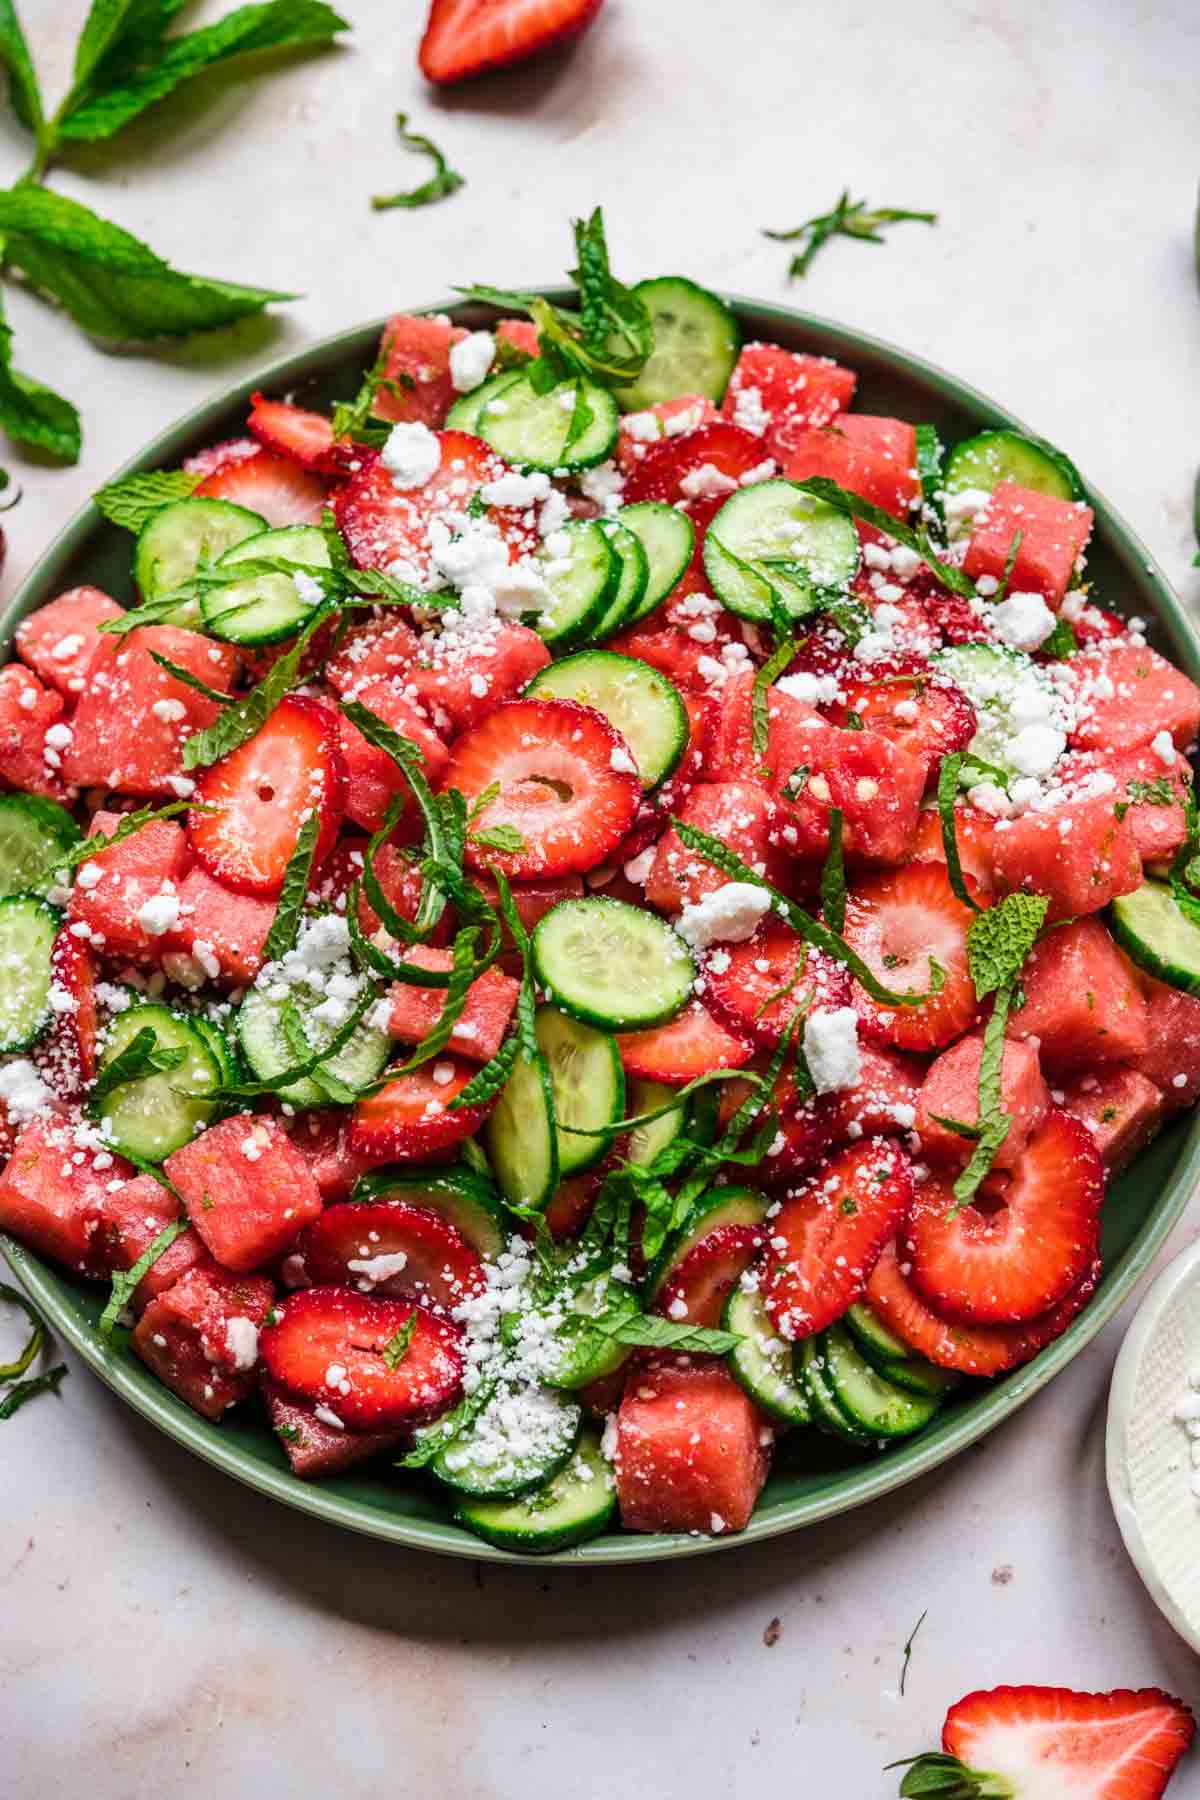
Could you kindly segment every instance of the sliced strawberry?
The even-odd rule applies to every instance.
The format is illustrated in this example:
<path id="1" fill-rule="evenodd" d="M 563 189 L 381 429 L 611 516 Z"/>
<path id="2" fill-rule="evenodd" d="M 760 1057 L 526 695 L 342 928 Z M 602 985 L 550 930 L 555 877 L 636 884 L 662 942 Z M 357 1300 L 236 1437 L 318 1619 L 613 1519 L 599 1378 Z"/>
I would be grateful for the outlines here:
<path id="1" fill-rule="evenodd" d="M 941 1315 L 970 1323 L 1022 1323 L 1037 1317 L 1063 1298 L 1080 1281 L 1097 1253 L 1104 1181 L 1101 1159 L 1084 1124 L 1052 1106 L 1012 1172 L 990 1175 L 974 1201 L 958 1209 L 949 1186 L 930 1180 L 917 1193 L 904 1239 L 914 1283 Z"/>
<path id="2" fill-rule="evenodd" d="M 902 1264 L 894 1242 L 884 1248 L 867 1283 L 866 1298 L 888 1327 L 906 1342 L 914 1352 L 941 1367 L 976 1376 L 996 1376 L 1027 1361 L 1062 1334 L 1090 1298 L 1101 1273 L 1098 1260 L 1074 1289 L 1047 1312 L 1025 1325 L 968 1325 L 946 1321 L 928 1305 L 910 1279 L 911 1270 L 907 1260 Z"/>
<path id="3" fill-rule="evenodd" d="M 321 703 L 296 695 L 287 695 L 253 738 L 209 767 L 197 782 L 196 799 L 215 810 L 189 813 L 188 836 L 193 851 L 214 878 L 241 892 L 278 894 L 304 822 L 314 813 L 322 821 L 313 858 L 316 867 L 335 842 L 343 805 L 344 770 L 337 744 L 337 718 Z"/>
<path id="4" fill-rule="evenodd" d="M 914 1195 L 910 1160 L 893 1141 L 873 1138 L 835 1153 L 798 1187 L 788 1192 L 770 1223 L 770 1255 L 764 1289 L 767 1308 L 779 1332 L 792 1340 L 806 1337 L 834 1322 L 862 1295 L 880 1252 L 904 1222 Z"/>
<path id="5" fill-rule="evenodd" d="M 710 1070 L 739 1068 L 751 1059 L 752 1047 L 724 1029 L 698 1000 L 693 1000 L 669 1023 L 638 1032 L 623 1033 L 617 1039 L 623 1067 L 628 1075 L 679 1086 Z"/>
<path id="6" fill-rule="evenodd" d="M 719 1326 L 724 1303 L 765 1242 L 765 1229 L 752 1225 L 728 1224 L 708 1233 L 684 1256 L 662 1287 L 655 1304 L 658 1311 L 674 1321 L 685 1320 L 700 1327 L 714 1328 Z"/>
<path id="7" fill-rule="evenodd" d="M 705 998 L 715 1016 L 735 1034 L 766 1047 L 777 1045 L 796 1010 L 829 1010 L 847 1005 L 850 997 L 850 980 L 841 964 L 808 945 L 787 925 L 777 921 L 763 924 L 748 941 L 715 947 L 701 961 Z"/>
<path id="8" fill-rule="evenodd" d="M 508 465 L 480 439 L 457 430 L 437 432 L 441 455 L 439 467 L 421 487 L 398 488 L 380 456 L 364 455 L 362 465 L 335 499 L 336 518 L 354 560 L 361 567 L 384 569 L 413 580 L 424 580 L 433 570 L 431 554 L 435 538 L 444 542 L 461 529 L 472 497 L 483 487 L 510 472 Z M 536 520 L 528 508 L 492 506 L 486 517 L 511 561 L 537 548 Z"/>
<path id="9" fill-rule="evenodd" d="M 771 1092 L 776 1128 L 774 1137 L 757 1168 L 756 1179 L 773 1186 L 794 1181 L 848 1137 L 839 1104 L 840 1094 L 809 1095 L 807 1083 L 801 1099 L 794 1060 L 788 1059 Z M 723 1130 L 753 1090 L 747 1082 L 736 1080 L 721 1085 L 718 1123 Z M 760 1053 L 754 1064 L 760 1074 L 765 1066 L 765 1053 Z M 758 1129 L 766 1115 L 759 1115 L 751 1129 Z"/>
<path id="10" fill-rule="evenodd" d="M 681 504 L 689 511 L 701 500 L 723 500 L 736 490 L 742 478 L 762 465 L 766 454 L 761 438 L 723 419 L 677 437 L 665 438 L 648 450 L 626 483 L 625 498 L 627 502 L 652 500 L 671 505 Z"/>
<path id="11" fill-rule="evenodd" d="M 429 81 L 440 84 L 451 83 L 517 62 L 583 33 L 598 12 L 604 0 L 433 0 L 419 52 L 420 69 Z"/>
<path id="12" fill-rule="evenodd" d="M 436 1213 L 401 1201 L 333 1205 L 306 1229 L 296 1245 L 312 1283 L 350 1287 L 385 1298 L 411 1296 L 446 1310 L 481 1292 L 486 1284 L 481 1259 L 456 1229 Z"/>
<path id="13" fill-rule="evenodd" d="M 932 982 L 930 962 L 934 958 L 944 972 L 944 987 L 919 1005 L 890 1008 L 872 998 L 855 982 L 852 997 L 867 1037 L 903 1050 L 928 1050 L 944 1046 L 971 1027 L 979 1011 L 967 961 L 966 932 L 974 914 L 953 894 L 945 867 L 935 863 L 914 863 L 909 866 L 856 882 L 847 899 L 844 937 L 882 983 L 896 992 L 928 993 Z"/>
<path id="14" fill-rule="evenodd" d="M 590 1170 L 559 1183 L 546 1208 L 545 1217 L 547 1227 L 556 1241 L 575 1236 L 582 1228 L 591 1212 L 594 1198 L 603 1179 L 603 1173 L 598 1170 Z"/>
<path id="15" fill-rule="evenodd" d="M 925 769 L 928 778 L 935 773 L 943 757 L 968 746 L 978 726 L 975 711 L 960 688 L 915 658 L 895 658 L 872 666 L 869 676 L 846 681 L 836 702 L 828 710 L 834 723 L 845 726 L 856 716 L 870 730 L 889 739 L 919 761 Z"/>
<path id="16" fill-rule="evenodd" d="M 830 425 L 852 401 L 857 381 L 855 373 L 827 358 L 792 352 L 773 344 L 755 343 L 743 346 L 722 403 L 723 413 L 759 436 L 759 441 L 770 455 L 785 460 L 809 429 Z"/>
<path id="17" fill-rule="evenodd" d="M 222 441 L 202 449 L 185 458 L 182 465 L 185 472 L 207 477 L 238 462 L 244 461 L 259 454 L 262 447 L 254 437 L 242 437 Z"/>
<path id="18" fill-rule="evenodd" d="M 53 1093 L 62 1100 L 78 1101 L 96 1073 L 97 1008 L 95 994 L 95 966 L 85 943 L 65 928 L 55 939 L 51 955 L 50 1024 L 35 1053 L 35 1059 Z"/>
<path id="19" fill-rule="evenodd" d="M 124 609 L 106 593 L 94 586 L 82 586 L 70 589 L 28 615 L 17 627 L 14 641 L 18 656 L 41 680 L 69 698 L 83 693 L 88 665 L 100 641 L 99 625 L 122 614 Z"/>
<path id="20" fill-rule="evenodd" d="M 348 1143 L 349 1154 L 373 1165 L 393 1160 L 414 1160 L 473 1135 L 491 1110 L 491 1103 L 449 1110 L 450 1104 L 478 1071 L 475 1066 L 448 1054 L 391 1080 L 375 1094 L 357 1104 L 352 1115 Z"/>
<path id="21" fill-rule="evenodd" d="M 328 484 L 314 473 L 300 467 L 293 461 L 264 449 L 253 456 L 227 463 L 205 478 L 195 491 L 198 496 L 216 498 L 240 505 L 260 514 L 271 528 L 318 523 L 329 496 Z"/>
<path id="22" fill-rule="evenodd" d="M 324 472 L 334 466 L 335 444 L 332 423 L 326 415 L 272 399 L 257 392 L 252 396 L 252 407 L 248 422 L 251 433 L 269 450 L 309 469 Z"/>
<path id="23" fill-rule="evenodd" d="M 1079 1800 L 1159 1800 L 1195 1734 L 1195 1720 L 1188 1706 L 1157 1688 L 1086 1694 L 1056 1687 L 1004 1686 L 970 1693 L 950 1708 L 943 1727 L 942 1748 L 973 1771 L 986 1771 L 991 1790 L 1020 1796 L 1059 1795 Z"/>
<path id="24" fill-rule="evenodd" d="M 491 864 L 518 878 L 580 873 L 596 867 L 616 848 L 631 827 L 641 796 L 640 783 L 621 735 L 599 711 L 570 701 L 525 699 L 503 703 L 455 742 L 441 786 L 461 791 L 470 809 L 486 791 L 497 785 L 500 790 L 473 822 L 476 835 L 507 825 L 520 833 L 524 849 L 503 852 L 468 841 L 466 861 L 470 867 L 485 869 Z"/>
<path id="25" fill-rule="evenodd" d="M 923 1066 L 915 1059 L 865 1044 L 859 1044 L 860 1076 L 852 1088 L 838 1091 L 832 1096 L 837 1101 L 841 1136 L 855 1138 L 861 1135 L 888 1135 L 911 1130 L 914 1126 L 923 1073 Z"/>
<path id="26" fill-rule="evenodd" d="M 664 439 L 687 434 L 719 420 L 721 414 L 708 398 L 697 394 L 682 394 L 638 412 L 625 415 L 622 420 L 616 455 L 619 468 L 628 478 L 650 450 Z"/>
<path id="27" fill-rule="evenodd" d="M 459 1332 L 449 1321 L 410 1299 L 377 1299 L 339 1287 L 314 1287 L 280 1301 L 273 1322 L 260 1333 L 260 1353 L 271 1377 L 285 1389 L 315 1403 L 351 1431 L 376 1431 L 422 1423 L 454 1403 L 461 1389 L 462 1363 Z M 405 1353 L 393 1369 L 382 1354 L 415 1315 L 416 1322 Z"/>

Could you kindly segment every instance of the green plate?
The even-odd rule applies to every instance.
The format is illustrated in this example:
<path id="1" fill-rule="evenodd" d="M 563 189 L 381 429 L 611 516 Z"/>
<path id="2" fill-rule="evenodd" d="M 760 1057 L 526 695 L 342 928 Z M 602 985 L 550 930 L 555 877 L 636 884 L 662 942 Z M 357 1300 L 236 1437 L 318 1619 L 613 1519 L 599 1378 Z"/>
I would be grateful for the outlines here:
<path id="1" fill-rule="evenodd" d="M 1103 1245 L 1105 1275 L 1092 1302 L 1062 1337 L 1026 1366 L 994 1384 L 966 1383 L 930 1428 L 902 1448 L 864 1456 L 806 1432 L 785 1439 L 747 1531 L 717 1540 L 614 1532 L 555 1556 L 525 1560 L 484 1544 L 453 1524 L 431 1489 L 380 1464 L 316 1485 L 297 1481 L 257 1409 L 249 1406 L 217 1426 L 202 1420 L 171 1394 L 124 1348 L 106 1346 L 95 1331 L 103 1297 L 0 1236 L 15 1273 L 67 1344 L 117 1393 L 170 1437 L 247 1485 L 334 1524 L 400 1544 L 486 1561 L 591 1564 L 648 1562 L 727 1549 L 801 1527 L 875 1500 L 935 1468 L 992 1430 L 1057 1374 L 1112 1317 L 1163 1244 L 1200 1175 L 1200 1118 L 1178 1119 L 1113 1187 L 1105 1205 Z M 871 337 L 805 314 L 733 299 L 744 336 L 844 360 L 860 371 L 858 402 L 864 411 L 934 423 L 948 442 L 986 428 L 1030 429 L 994 403 L 932 366 Z M 120 473 L 174 466 L 201 445 L 242 432 L 252 391 L 297 391 L 305 403 L 326 403 L 352 394 L 376 347 L 382 320 L 333 337 L 270 366 L 176 422 Z M 1152 620 L 1154 641 L 1200 681 L 1200 644 L 1174 594 L 1142 544 L 1104 500 L 1090 492 L 1098 520 L 1088 565 L 1102 603 Z M 0 625 L 7 643 L 21 617 L 68 587 L 92 581 L 120 598 L 130 598 L 130 538 L 88 506 L 62 532 L 5 610 Z M 438 304 L 472 326 L 488 321 L 486 311 Z"/>

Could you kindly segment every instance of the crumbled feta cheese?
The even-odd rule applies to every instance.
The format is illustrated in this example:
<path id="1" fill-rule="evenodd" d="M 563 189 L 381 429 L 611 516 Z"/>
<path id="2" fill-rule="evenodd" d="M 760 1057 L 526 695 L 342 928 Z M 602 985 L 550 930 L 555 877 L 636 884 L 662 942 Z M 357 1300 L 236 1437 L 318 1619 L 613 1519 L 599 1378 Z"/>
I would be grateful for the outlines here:
<path id="1" fill-rule="evenodd" d="M 325 591 L 320 581 L 306 571 L 298 570 L 292 577 L 294 587 L 301 602 L 306 606 L 315 608 L 325 600 Z"/>
<path id="2" fill-rule="evenodd" d="M 584 470 L 580 477 L 580 487 L 585 496 L 599 506 L 603 512 L 610 514 L 619 509 L 624 489 L 624 480 L 612 461 L 607 461 L 593 468 Z"/>
<path id="3" fill-rule="evenodd" d="M 407 1264 L 408 1258 L 404 1252 L 378 1253 L 369 1257 L 347 1259 L 347 1269 L 358 1278 L 358 1286 L 364 1291 L 388 1281 L 403 1271 Z"/>
<path id="4" fill-rule="evenodd" d="M 853 1087 L 861 1076 L 861 1058 L 857 1035 L 858 1016 L 853 1006 L 811 1013 L 806 1020 L 804 1038 L 804 1055 L 817 1093 L 827 1093 Z"/>
<path id="5" fill-rule="evenodd" d="M 676 930 L 693 949 L 702 949 L 719 942 L 744 942 L 751 937 L 771 905 L 770 894 L 763 888 L 749 883 L 727 882 L 695 903 L 686 904 L 676 924 Z"/>
<path id="6" fill-rule="evenodd" d="M 622 428 L 626 435 L 636 442 L 645 443 L 656 441 L 663 433 L 663 424 L 654 412 L 648 410 L 625 415 L 622 421 Z"/>
<path id="7" fill-rule="evenodd" d="M 187 710 L 183 702 L 175 698 L 163 698 L 152 703 L 151 710 L 155 717 L 166 723 L 178 723 L 186 717 Z"/>
<path id="8" fill-rule="evenodd" d="M 424 424 L 401 422 L 393 427 L 382 448 L 381 459 L 391 478 L 393 486 L 402 491 L 422 486 L 438 471 L 441 461 L 441 449 L 438 437 Z"/>
<path id="9" fill-rule="evenodd" d="M 0 1101 L 11 1124 L 19 1126 L 38 1116 L 44 1116 L 51 1108 L 54 1098 L 52 1091 L 43 1080 L 33 1063 L 22 1057 L 0 1066 Z"/>
<path id="10" fill-rule="evenodd" d="M 161 937 L 179 923 L 180 905 L 177 894 L 164 890 L 146 901 L 137 913 L 137 920 L 143 931 L 150 937 Z"/>
<path id="11" fill-rule="evenodd" d="M 1055 625 L 1054 615 L 1040 594 L 1019 592 L 1010 595 L 990 612 L 989 621 L 996 636 L 1003 642 L 1018 650 L 1031 651 L 1039 647 L 1052 632 Z"/>
<path id="12" fill-rule="evenodd" d="M 1024 727 L 1011 738 L 1007 746 L 1007 756 L 1010 763 L 1019 773 L 1031 776 L 1040 776 L 1049 774 L 1065 750 L 1067 741 L 1064 733 L 1050 725 L 1032 724 Z"/>
<path id="13" fill-rule="evenodd" d="M 1174 742 L 1168 730 L 1162 729 L 1154 737 L 1151 744 L 1151 749 L 1163 764 L 1168 767 L 1174 767 L 1177 757 Z"/>
<path id="14" fill-rule="evenodd" d="M 452 345 L 449 354 L 449 367 L 452 384 L 458 393 L 471 392 L 480 386 L 487 377 L 495 355 L 495 340 L 490 332 L 481 330 L 470 333 Z"/>
<path id="15" fill-rule="evenodd" d="M 236 1372 L 244 1372 L 253 1368 L 258 1358 L 258 1329 L 250 1319 L 243 1317 L 234 1317 L 227 1322 L 225 1336 L 226 1348 L 233 1360 L 233 1367 Z"/>
<path id="16" fill-rule="evenodd" d="M 688 500 L 715 498 L 735 491 L 738 485 L 737 481 L 727 475 L 710 463 L 704 463 L 683 477 L 679 484 L 681 495 Z"/>
<path id="17" fill-rule="evenodd" d="M 479 491 L 481 499 L 488 505 L 522 508 L 544 501 L 548 497 L 551 488 L 550 477 L 542 471 L 520 472 L 512 470 L 483 485 Z"/>
<path id="18" fill-rule="evenodd" d="M 616 746 L 610 753 L 610 766 L 614 771 L 638 775 L 638 767 L 635 761 L 624 746 Z"/>

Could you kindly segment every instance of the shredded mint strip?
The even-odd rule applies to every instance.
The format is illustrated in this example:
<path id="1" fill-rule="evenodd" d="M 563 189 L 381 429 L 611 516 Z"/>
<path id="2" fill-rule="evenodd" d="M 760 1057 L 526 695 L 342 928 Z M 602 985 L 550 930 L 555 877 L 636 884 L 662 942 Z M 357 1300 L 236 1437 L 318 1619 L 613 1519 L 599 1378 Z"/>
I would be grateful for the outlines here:
<path id="1" fill-rule="evenodd" d="M 445 155 L 429 137 L 408 131 L 408 115 L 402 111 L 396 114 L 396 127 L 402 143 L 406 149 L 428 156 L 433 162 L 434 172 L 425 182 L 414 188 L 387 196 L 375 195 L 371 201 L 372 208 L 377 211 L 401 208 L 409 209 L 422 207 L 448 197 L 465 185 L 464 178 L 449 167 Z"/>
<path id="2" fill-rule="evenodd" d="M 943 845 L 951 888 L 959 900 L 976 913 L 982 910 L 966 886 L 957 841 L 955 811 L 955 799 L 959 789 L 960 772 L 967 758 L 965 752 L 956 752 L 944 758 L 939 769 L 937 797 Z"/>
<path id="3" fill-rule="evenodd" d="M 286 869 L 273 920 L 264 945 L 264 957 L 267 962 L 277 961 L 295 947 L 307 900 L 317 842 L 321 831 L 321 820 L 314 811 L 303 823 Z"/>
<path id="4" fill-rule="evenodd" d="M 941 560 L 933 549 L 926 533 L 901 522 L 891 514 L 826 477 L 811 477 L 796 483 L 798 487 L 846 515 L 871 525 L 918 554 L 946 588 L 964 598 L 975 598 L 975 585 L 961 570 Z"/>
<path id="5" fill-rule="evenodd" d="M 419 1318 L 419 1312 L 415 1308 L 409 1317 L 384 1348 L 382 1352 L 383 1359 L 390 1372 L 394 1373 L 400 1366 L 407 1354 L 417 1327 Z"/>
<path id="6" fill-rule="evenodd" d="M 152 1241 L 128 1271 L 118 1271 L 113 1278 L 110 1297 L 99 1322 L 99 1330 L 105 1338 L 110 1335 L 141 1281 L 158 1259 L 189 1227 L 189 1221 L 185 1215 L 167 1225 Z"/>
<path id="7" fill-rule="evenodd" d="M 20 1354 L 12 1363 L 0 1366 L 0 1384 L 10 1384 L 0 1400 L 0 1422 L 7 1421 L 25 1404 L 42 1392 L 55 1392 L 67 1373 L 66 1364 L 60 1364 L 39 1375 L 27 1376 L 26 1372 L 45 1348 L 49 1340 L 48 1328 L 34 1306 L 19 1289 L 0 1282 L 0 1299 L 21 1309 L 30 1321 L 31 1334 Z M 3 17 L 0 11 L 0 38 L 3 30 Z"/>

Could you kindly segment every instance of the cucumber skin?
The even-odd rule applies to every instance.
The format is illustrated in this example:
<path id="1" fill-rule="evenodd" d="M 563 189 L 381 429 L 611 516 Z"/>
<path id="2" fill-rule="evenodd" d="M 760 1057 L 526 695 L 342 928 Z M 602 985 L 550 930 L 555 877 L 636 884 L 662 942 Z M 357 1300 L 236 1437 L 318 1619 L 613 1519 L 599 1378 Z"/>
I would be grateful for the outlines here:
<path id="1" fill-rule="evenodd" d="M 548 1464 L 526 1479 L 501 1489 L 481 1490 L 464 1485 L 463 1477 L 456 1475 L 445 1467 L 445 1456 L 458 1440 L 453 1440 L 429 1464 L 430 1471 L 442 1485 L 465 1500 L 498 1501 L 518 1499 L 534 1491 L 560 1472 L 576 1451 L 582 1429 L 582 1410 L 573 1402 L 567 1402 L 563 1411 L 573 1410 L 576 1415 L 574 1428 L 562 1451 L 551 1458 Z M 464 1436 L 469 1436 L 470 1426 Z"/>
<path id="2" fill-rule="evenodd" d="M 678 1230 L 670 1236 L 644 1278 L 643 1287 L 644 1306 L 650 1308 L 669 1276 L 687 1254 L 710 1233 L 729 1223 L 760 1225 L 766 1220 L 768 1206 L 767 1197 L 760 1191 L 747 1185 L 711 1189 L 695 1206 Z"/>
<path id="3" fill-rule="evenodd" d="M 49 990 L 52 982 L 51 957 L 54 940 L 63 923 L 63 915 L 44 898 L 30 894 L 16 894 L 0 900 L 0 911 L 6 908 L 36 909 L 39 918 L 49 929 L 46 970 L 46 997 L 35 1025 L 21 1037 L 0 1044 L 0 1054 L 7 1055 L 18 1054 L 33 1047 L 44 1032 L 50 1019 Z"/>
<path id="4" fill-rule="evenodd" d="M 666 762 L 655 766 L 652 780 L 642 775 L 643 789 L 648 792 L 662 785 L 674 773 L 686 752 L 690 730 L 690 720 L 684 703 L 673 683 L 651 665 L 613 650 L 584 648 L 558 659 L 533 677 L 524 690 L 525 695 L 577 699 L 578 695 L 560 693 L 558 685 L 572 665 L 582 666 L 593 661 L 618 666 L 618 674 L 623 670 L 631 681 L 636 679 L 657 692 L 675 717 L 674 752 Z M 620 724 L 606 712 L 598 696 L 580 701 L 605 714 L 616 729 L 621 730 Z"/>
<path id="5" fill-rule="evenodd" d="M 690 564 L 695 549 L 695 528 L 689 516 L 658 502 L 636 502 L 618 512 L 618 520 L 636 532 L 636 525 L 631 522 L 629 515 L 641 511 L 658 510 L 669 513 L 686 527 L 686 547 L 681 557 L 668 571 L 668 578 L 655 580 L 654 564 L 650 561 L 650 578 L 641 603 L 627 615 L 623 622 L 624 629 L 629 629 L 651 613 L 667 598 L 681 579 Z M 648 561 L 651 552 L 647 549 Z"/>
<path id="6" fill-rule="evenodd" d="M 532 937 L 533 961 L 538 980 L 556 1005 L 570 1016 L 604 1030 L 619 1032 L 646 1029 L 675 1017 L 687 1002 L 695 980 L 694 962 L 684 995 L 649 1015 L 619 1019 L 603 1014 L 583 1001 L 565 996 L 552 976 L 548 974 L 539 951 L 539 933 L 544 944 L 549 935 L 543 928 L 566 908 L 623 907 L 628 903 L 592 893 L 580 899 L 566 899 L 538 922 Z M 653 919 L 656 924 L 662 924 L 656 917 L 637 908 L 628 908 L 643 919 Z M 669 932 L 669 927 L 663 926 L 664 932 Z M 682 940 L 676 940 L 683 949 Z"/>
<path id="7" fill-rule="evenodd" d="M 600 1452 L 598 1438 L 594 1430 L 586 1430 L 572 1453 L 581 1457 L 596 1470 L 596 1475 L 586 1490 L 586 1498 L 591 1500 L 593 1488 L 603 1498 L 600 1504 L 572 1523 L 565 1522 L 555 1530 L 505 1528 L 487 1517 L 521 1501 L 478 1501 L 460 1500 L 453 1508 L 454 1520 L 478 1537 L 500 1549 L 527 1555 L 548 1554 L 570 1548 L 604 1532 L 618 1508 L 616 1485 Z"/>
<path id="8" fill-rule="evenodd" d="M 608 576 L 601 590 L 594 597 L 581 615 L 549 634 L 538 625 L 538 633 L 554 656 L 579 649 L 587 643 L 595 626 L 604 616 L 620 583 L 622 566 L 620 557 L 612 545 L 599 529 L 596 521 L 571 521 L 566 530 L 595 527 L 609 557 Z"/>
<path id="9" fill-rule="evenodd" d="M 653 312 L 653 290 L 667 288 L 684 291 L 712 315 L 714 329 L 723 328 L 726 335 L 726 368 L 720 382 L 699 380 L 666 390 L 651 376 L 647 381 L 646 370 L 633 382 L 617 391 L 622 410 L 627 412 L 641 410 L 686 393 L 696 392 L 718 404 L 723 399 L 740 350 L 741 336 L 736 317 L 723 299 L 687 277 L 670 275 L 650 278 L 636 284 L 632 291 Z M 646 368 L 652 369 L 653 354 Z"/>
<path id="10" fill-rule="evenodd" d="M 803 1382 L 795 1372 L 793 1359 L 788 1357 L 792 1366 L 791 1383 L 796 1395 L 797 1404 L 786 1410 L 776 1402 L 767 1386 L 752 1375 L 739 1360 L 739 1349 L 735 1348 L 727 1353 L 727 1364 L 735 1381 L 759 1409 L 783 1423 L 797 1427 L 812 1425 L 812 1412 Z M 722 1313 L 722 1328 L 738 1332 L 738 1301 L 746 1296 L 736 1285 L 727 1298 Z M 749 1354 L 758 1357 L 763 1354 L 753 1347 Z M 775 1377 L 786 1386 L 786 1377 L 780 1374 Z"/>
<path id="11" fill-rule="evenodd" d="M 1107 911 L 1113 936 L 1134 962 L 1152 976 L 1178 991 L 1200 997 L 1200 965 L 1192 972 L 1158 954 L 1142 935 L 1135 930 L 1128 921 L 1121 901 L 1136 900 L 1139 889 L 1132 894 L 1113 901 Z M 1200 949 L 1200 933 L 1198 933 L 1198 949 Z"/>
<path id="12" fill-rule="evenodd" d="M 432 1168 L 425 1170 L 407 1165 L 375 1169 L 357 1178 L 350 1195 L 350 1202 L 384 1201 L 393 1197 L 437 1212 L 458 1230 L 486 1260 L 493 1260 L 503 1251 L 509 1235 L 503 1207 L 492 1185 L 466 1171 Z M 482 1217 L 469 1229 L 464 1221 L 463 1206 L 469 1214 L 474 1208 Z M 452 1204 L 442 1208 L 434 1197 L 442 1195 L 451 1201 L 461 1200 L 463 1207 Z M 428 1196 L 424 1201 L 414 1197 L 418 1191 Z"/>

